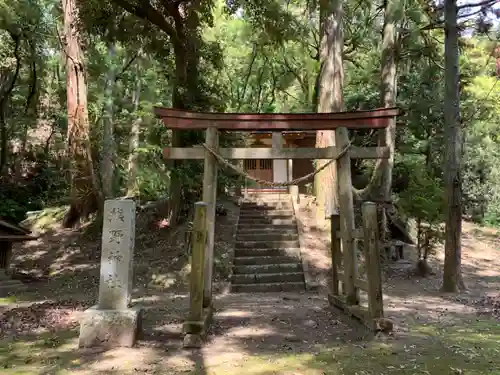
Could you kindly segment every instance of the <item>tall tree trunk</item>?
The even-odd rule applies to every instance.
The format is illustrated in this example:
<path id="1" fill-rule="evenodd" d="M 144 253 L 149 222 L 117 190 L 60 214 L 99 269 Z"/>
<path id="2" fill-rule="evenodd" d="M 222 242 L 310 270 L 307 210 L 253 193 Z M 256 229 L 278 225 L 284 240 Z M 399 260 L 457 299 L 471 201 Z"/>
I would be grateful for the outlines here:
<path id="1" fill-rule="evenodd" d="M 104 111 L 102 120 L 103 124 L 102 153 L 101 168 L 100 167 L 102 190 L 104 198 L 108 199 L 113 197 L 114 156 L 115 152 L 114 131 L 113 117 L 114 91 L 116 71 L 114 58 L 116 53 L 116 45 L 114 42 L 110 42 L 108 46 L 108 54 L 107 58 L 108 62 L 108 69 L 106 77 L 106 84 L 104 96 L 105 98 Z"/>
<path id="2" fill-rule="evenodd" d="M 140 134 L 142 119 L 139 113 L 141 90 L 141 80 L 142 58 L 140 53 L 136 61 L 135 86 L 132 99 L 134 111 L 134 120 L 131 127 L 130 134 L 129 148 L 128 169 L 127 196 L 133 197 L 138 195 L 138 189 L 136 179 L 137 179 L 138 165 L 138 155 L 136 151 L 140 143 Z"/>
<path id="3" fill-rule="evenodd" d="M 19 51 L 21 38 L 17 35 L 13 33 L 9 33 L 11 38 L 14 43 L 14 49 L 13 54 L 16 60 L 15 67 L 13 71 L 8 68 L 0 69 L 0 176 L 4 174 L 7 162 L 9 152 L 8 147 L 8 137 L 7 120 L 6 122 L 8 104 L 19 75 L 21 62 Z"/>
<path id="4" fill-rule="evenodd" d="M 199 60 L 198 41 L 197 29 L 199 25 L 199 21 L 197 11 L 193 9 L 188 12 L 185 10 L 180 11 L 177 7 L 178 14 L 176 17 L 177 42 L 173 44 L 175 59 L 175 70 L 176 74 L 175 78 L 172 101 L 174 108 L 183 109 L 198 109 L 200 92 L 198 85 L 199 77 L 199 72 L 198 68 Z M 170 206 L 169 221 L 172 226 L 177 223 L 182 199 L 182 189 L 180 177 L 178 173 L 171 173 L 170 186 L 170 195 L 169 200 Z M 182 132 L 172 130 L 172 147 L 180 147 L 184 146 L 182 139 Z M 178 161 L 173 161 L 174 170 L 177 170 Z"/>
<path id="5" fill-rule="evenodd" d="M 321 69 L 319 79 L 317 112 L 335 112 L 344 110 L 343 93 L 343 69 L 342 64 L 343 42 L 342 17 L 343 13 L 342 0 L 322 0 L 320 4 L 320 31 L 321 35 L 320 56 Z M 318 204 L 318 217 L 323 218 L 338 209 L 338 201 L 336 167 L 334 162 L 324 170 L 316 175 L 314 180 L 315 192 Z M 316 147 L 335 146 L 335 130 L 328 131 L 318 131 L 316 135 Z M 322 160 L 317 162 L 317 169 L 324 165 L 327 161 Z"/>
<path id="6" fill-rule="evenodd" d="M 397 4 L 395 0 L 384 0 L 384 23 L 382 37 L 380 95 L 382 107 L 388 108 L 396 105 L 397 90 L 396 37 L 396 21 L 395 17 Z M 388 127 L 379 131 L 377 142 L 379 147 L 389 147 L 390 151 L 390 156 L 386 159 L 378 159 L 370 181 L 366 187 L 360 191 L 355 192 L 355 196 L 359 199 L 368 199 L 378 201 L 391 201 L 392 173 L 394 161 L 396 130 L 396 119 L 392 119 Z"/>
<path id="7" fill-rule="evenodd" d="M 77 14 L 76 0 L 62 0 L 62 6 L 64 14 L 64 29 L 67 85 L 67 105 L 68 119 L 67 142 L 67 155 L 70 165 L 70 208 L 64 219 L 63 225 L 68 228 L 78 225 L 81 220 L 85 220 L 100 207 L 101 201 L 94 171 L 89 138 L 89 124 L 87 108 L 87 89 L 84 64 L 77 27 Z"/>
<path id="8" fill-rule="evenodd" d="M 2 103 L 0 103 L 0 175 L 1 177 L 4 173 L 7 162 L 8 148 L 8 143 L 7 124 L 5 118 L 5 105 Z"/>
<path id="9" fill-rule="evenodd" d="M 444 170 L 446 199 L 445 222 L 446 226 L 445 233 L 445 255 L 442 291 L 449 292 L 455 292 L 465 288 L 461 272 L 461 243 L 462 221 L 462 182 L 461 169 L 462 147 L 462 136 L 459 101 L 459 61 L 457 15 L 457 0 L 445 0 L 445 95 L 444 102 L 445 124 L 445 159 Z"/>

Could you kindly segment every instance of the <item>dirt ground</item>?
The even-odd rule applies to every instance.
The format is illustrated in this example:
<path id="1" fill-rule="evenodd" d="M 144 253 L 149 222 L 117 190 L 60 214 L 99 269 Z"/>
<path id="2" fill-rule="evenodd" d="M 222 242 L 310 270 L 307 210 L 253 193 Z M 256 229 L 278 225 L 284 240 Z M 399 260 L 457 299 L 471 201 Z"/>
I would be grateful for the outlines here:
<path id="1" fill-rule="evenodd" d="M 300 215 L 311 271 L 322 286 L 318 292 L 270 294 L 228 294 L 227 284 L 238 206 L 225 200 L 228 216 L 218 217 L 216 231 L 216 315 L 207 341 L 202 350 L 182 350 L 182 324 L 188 308 L 187 288 L 188 258 L 183 246 L 185 226 L 174 230 L 166 226 L 159 210 L 139 213 L 136 241 L 134 302 L 144 307 L 144 334 L 135 348 L 123 348 L 107 351 L 77 349 L 78 313 L 95 303 L 98 283 L 100 248 L 98 229 L 86 228 L 84 233 L 57 229 L 38 240 L 15 249 L 15 269 L 29 274 L 18 274 L 29 286 L 27 291 L 0 301 L 0 371 L 4 374 L 250 374 L 260 375 L 283 374 L 374 374 L 500 374 L 500 325 L 497 318 L 500 310 L 499 286 L 500 280 L 500 232 L 465 223 L 463 241 L 463 274 L 469 291 L 456 295 L 446 295 L 439 292 L 441 282 L 442 248 L 431 261 L 436 274 L 424 279 L 409 276 L 405 262 L 394 264 L 388 270 L 384 284 L 385 312 L 397 325 L 393 336 L 374 338 L 361 326 L 328 306 L 325 293 L 328 285 L 328 229 L 317 223 L 306 211 Z"/>

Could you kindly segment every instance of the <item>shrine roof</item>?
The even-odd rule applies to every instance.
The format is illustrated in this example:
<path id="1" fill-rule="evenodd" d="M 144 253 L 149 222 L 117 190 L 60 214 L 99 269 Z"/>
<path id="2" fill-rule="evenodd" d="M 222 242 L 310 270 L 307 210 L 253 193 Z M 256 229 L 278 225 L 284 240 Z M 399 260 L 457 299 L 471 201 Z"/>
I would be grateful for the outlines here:
<path id="1" fill-rule="evenodd" d="M 18 241 L 23 241 L 36 239 L 36 237 L 30 236 L 31 231 L 21 226 L 12 224 L 6 221 L 0 219 L 0 240 L 11 242 Z"/>

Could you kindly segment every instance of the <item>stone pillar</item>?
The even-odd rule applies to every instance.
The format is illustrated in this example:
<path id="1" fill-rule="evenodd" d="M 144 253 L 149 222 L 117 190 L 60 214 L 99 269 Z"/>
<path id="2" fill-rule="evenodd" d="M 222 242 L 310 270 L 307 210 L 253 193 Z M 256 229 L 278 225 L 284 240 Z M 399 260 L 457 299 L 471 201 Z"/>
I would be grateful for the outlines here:
<path id="1" fill-rule="evenodd" d="M 135 342 L 140 329 L 141 311 L 139 307 L 131 308 L 130 306 L 133 283 L 133 258 L 135 235 L 135 202 L 131 200 L 106 200 L 104 207 L 99 294 L 98 304 L 85 311 L 82 316 L 80 326 L 79 347 L 101 346 L 109 348 L 122 346 L 129 347 L 133 346 Z"/>

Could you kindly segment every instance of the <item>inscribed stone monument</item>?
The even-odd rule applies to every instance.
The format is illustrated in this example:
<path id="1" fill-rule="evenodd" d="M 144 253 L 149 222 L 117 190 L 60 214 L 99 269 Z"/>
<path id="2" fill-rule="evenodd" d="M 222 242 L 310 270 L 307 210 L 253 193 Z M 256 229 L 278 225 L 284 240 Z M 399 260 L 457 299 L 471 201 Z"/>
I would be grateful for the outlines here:
<path id="1" fill-rule="evenodd" d="M 107 347 L 124 346 L 133 346 L 140 327 L 141 312 L 140 308 L 130 308 L 133 279 L 133 261 L 135 230 L 135 202 L 131 200 L 120 200 L 106 200 L 104 208 L 99 294 L 98 305 L 85 311 L 81 320 L 79 347 L 103 346 Z"/>

